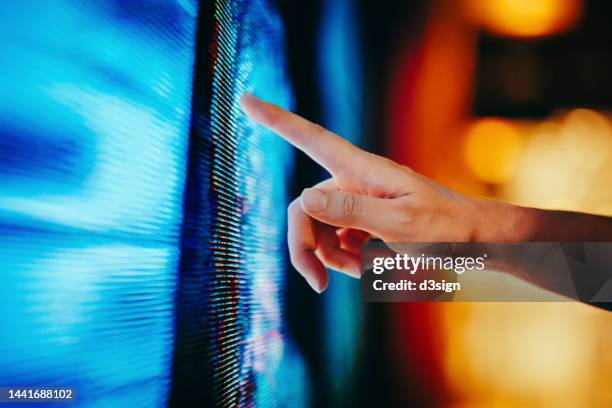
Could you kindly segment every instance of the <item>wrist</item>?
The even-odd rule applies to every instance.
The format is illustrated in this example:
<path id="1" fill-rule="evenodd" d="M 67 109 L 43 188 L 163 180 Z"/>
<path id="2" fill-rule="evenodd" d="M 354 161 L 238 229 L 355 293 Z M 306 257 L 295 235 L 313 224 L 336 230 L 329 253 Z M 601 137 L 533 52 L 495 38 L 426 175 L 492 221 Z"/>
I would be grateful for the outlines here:
<path id="1" fill-rule="evenodd" d="M 470 198 L 471 202 L 473 218 L 471 228 L 471 241 L 476 242 L 519 242 L 529 240 L 530 233 L 529 233 L 536 218 L 535 209 L 527 208 L 491 199 L 486 199 Z"/>

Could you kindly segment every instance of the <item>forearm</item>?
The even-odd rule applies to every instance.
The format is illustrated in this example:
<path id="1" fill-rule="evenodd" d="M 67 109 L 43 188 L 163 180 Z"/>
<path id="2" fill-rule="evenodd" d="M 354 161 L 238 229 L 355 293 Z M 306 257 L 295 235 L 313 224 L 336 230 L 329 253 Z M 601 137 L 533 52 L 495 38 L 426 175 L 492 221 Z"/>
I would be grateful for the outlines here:
<path id="1" fill-rule="evenodd" d="M 527 242 L 612 241 L 612 217 L 565 211 L 547 210 L 523 207 L 492 200 L 475 200 L 473 205 L 476 212 L 473 240 L 480 242 Z"/>
<path id="2" fill-rule="evenodd" d="M 534 209 L 528 209 L 530 221 L 530 227 L 528 237 L 528 241 L 612 241 L 612 218 L 608 217 L 589 214 L 565 211 L 558 211 Z"/>
<path id="3" fill-rule="evenodd" d="M 598 242 L 612 241 L 612 218 L 588 214 L 564 211 L 546 210 L 522 207 L 497 201 L 476 199 L 470 204 L 475 212 L 473 232 L 473 242 L 515 244 L 523 242 Z M 588 263 L 582 266 L 581 275 L 573 276 L 571 272 L 564 272 L 556 268 L 552 268 L 541 261 L 550 256 L 550 246 L 533 246 L 529 248 L 530 257 L 523 257 L 518 253 L 522 248 L 511 245 L 506 247 L 494 247 L 497 251 L 489 250 L 489 268 L 509 274 L 543 288 L 570 298 L 576 299 L 580 293 L 584 297 L 579 299 L 587 301 L 588 295 L 592 295 L 608 281 L 610 274 L 605 272 L 610 269 L 609 258 L 606 262 L 598 259 L 599 264 Z M 609 310 L 612 303 L 604 304 L 594 304 Z M 542 257 L 536 256 L 541 251 Z"/>

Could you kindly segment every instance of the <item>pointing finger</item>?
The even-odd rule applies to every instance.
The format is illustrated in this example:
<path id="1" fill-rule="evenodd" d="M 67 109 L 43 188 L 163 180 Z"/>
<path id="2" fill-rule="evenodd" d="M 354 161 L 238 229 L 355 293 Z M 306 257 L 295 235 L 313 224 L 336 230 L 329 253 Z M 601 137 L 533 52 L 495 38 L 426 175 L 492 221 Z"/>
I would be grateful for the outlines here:
<path id="1" fill-rule="evenodd" d="M 301 150 L 335 176 L 341 175 L 357 177 L 367 170 L 366 161 L 369 155 L 341 137 L 295 114 L 274 105 L 261 100 L 251 95 L 244 95 L 241 100 L 241 106 L 250 118 L 274 131 L 297 148 Z"/>

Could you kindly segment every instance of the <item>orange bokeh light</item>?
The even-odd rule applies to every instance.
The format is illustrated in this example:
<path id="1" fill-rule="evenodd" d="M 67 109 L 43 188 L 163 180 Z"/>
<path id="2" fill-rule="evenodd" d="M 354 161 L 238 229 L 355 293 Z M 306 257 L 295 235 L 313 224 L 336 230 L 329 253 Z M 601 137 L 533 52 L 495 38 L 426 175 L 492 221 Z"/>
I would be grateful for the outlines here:
<path id="1" fill-rule="evenodd" d="M 582 0 L 577 0 L 465 0 L 466 12 L 470 19 L 487 30 L 496 34 L 517 37 L 538 37 L 555 34 L 569 29 L 575 26 L 582 14 Z"/>
<path id="2" fill-rule="evenodd" d="M 523 141 L 520 134 L 511 123 L 498 118 L 485 118 L 477 121 L 468 128 L 464 151 L 467 164 L 474 174 L 483 181 L 491 183 L 502 183 L 510 177 L 515 169 L 523 147 Z"/>

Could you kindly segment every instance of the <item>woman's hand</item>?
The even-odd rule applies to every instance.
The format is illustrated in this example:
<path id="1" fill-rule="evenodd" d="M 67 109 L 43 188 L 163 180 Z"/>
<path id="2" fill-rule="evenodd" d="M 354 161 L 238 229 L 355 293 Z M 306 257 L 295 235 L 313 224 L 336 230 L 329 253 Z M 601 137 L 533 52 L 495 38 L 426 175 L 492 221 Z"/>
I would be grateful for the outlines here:
<path id="1" fill-rule="evenodd" d="M 464 242 L 480 238 L 479 214 L 495 211 L 496 202 L 469 198 L 443 187 L 403 166 L 385 158 L 361 150 L 344 139 L 301 117 L 247 94 L 241 101 L 241 105 L 250 118 L 274 131 L 328 170 L 332 177 L 311 188 L 307 188 L 288 208 L 288 238 L 291 262 L 316 292 L 322 292 L 329 284 L 326 266 L 358 278 L 361 273 L 359 252 L 362 244 L 373 235 L 387 242 Z M 506 205 L 505 212 L 511 215 L 513 206 Z"/>

